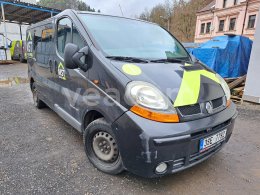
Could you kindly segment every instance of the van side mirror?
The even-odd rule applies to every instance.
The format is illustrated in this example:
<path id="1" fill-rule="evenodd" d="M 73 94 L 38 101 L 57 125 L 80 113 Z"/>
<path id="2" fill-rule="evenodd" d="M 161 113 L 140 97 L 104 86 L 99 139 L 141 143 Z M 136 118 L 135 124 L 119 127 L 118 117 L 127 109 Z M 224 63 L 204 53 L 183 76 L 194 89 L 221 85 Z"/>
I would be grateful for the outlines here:
<path id="1" fill-rule="evenodd" d="M 71 69 L 75 69 L 79 67 L 85 71 L 87 70 L 87 65 L 85 62 L 85 58 L 83 61 L 82 58 L 87 56 L 88 54 L 88 46 L 86 46 L 80 49 L 79 48 L 77 45 L 71 43 L 67 43 L 69 44 L 66 44 L 64 54 L 64 63 L 66 68 Z"/>

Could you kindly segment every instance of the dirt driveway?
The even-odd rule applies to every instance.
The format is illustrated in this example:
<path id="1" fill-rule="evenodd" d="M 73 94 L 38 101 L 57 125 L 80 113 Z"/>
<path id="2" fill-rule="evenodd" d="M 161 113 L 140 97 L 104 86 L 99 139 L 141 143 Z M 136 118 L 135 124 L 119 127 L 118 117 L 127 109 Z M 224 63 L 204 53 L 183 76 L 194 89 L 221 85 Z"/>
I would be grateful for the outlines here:
<path id="1" fill-rule="evenodd" d="M 114 194 L 216 194 L 260 194 L 260 106 L 239 106 L 239 115 L 236 123 L 234 132 L 228 144 L 217 154 L 205 162 L 187 170 L 176 174 L 156 179 L 146 179 L 135 176 L 126 172 L 118 176 L 113 176 L 102 173 L 95 169 L 86 158 L 83 147 L 82 138 L 80 134 L 48 108 L 40 110 L 37 110 L 32 104 L 32 98 L 28 84 L 19 84 L 15 83 L 11 86 L 0 86 L 0 194 Z M 26 77 L 26 65 L 0 66 L 0 79 L 19 76 Z"/>

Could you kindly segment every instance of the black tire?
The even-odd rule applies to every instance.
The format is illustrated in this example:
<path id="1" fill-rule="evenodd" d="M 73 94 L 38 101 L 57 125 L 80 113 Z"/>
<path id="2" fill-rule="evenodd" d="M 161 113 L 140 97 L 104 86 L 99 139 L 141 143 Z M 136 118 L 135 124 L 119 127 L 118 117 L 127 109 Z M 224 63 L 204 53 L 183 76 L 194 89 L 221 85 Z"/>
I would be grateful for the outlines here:
<path id="1" fill-rule="evenodd" d="M 19 61 L 22 63 L 26 62 L 25 61 L 22 57 L 21 54 L 19 57 Z"/>
<path id="2" fill-rule="evenodd" d="M 110 145 L 110 147 L 111 151 L 107 154 L 102 154 L 105 155 L 109 155 L 110 157 L 111 152 L 113 152 L 113 158 L 111 161 L 105 161 L 99 158 L 96 153 L 94 147 L 95 140 L 98 134 L 104 133 L 105 136 L 109 134 L 109 138 L 113 141 L 110 142 L 116 145 L 117 148 L 117 146 L 114 134 L 110 126 L 106 121 L 104 118 L 99 118 L 90 123 L 85 130 L 83 136 L 83 140 L 86 154 L 91 163 L 99 170 L 106 173 L 114 175 L 121 173 L 124 169 L 123 163 L 120 154 L 118 147 L 117 150 L 117 154 L 115 158 L 114 154 L 115 155 L 114 149 L 116 151 L 113 147 L 115 146 Z"/>
<path id="3" fill-rule="evenodd" d="M 32 85 L 33 102 L 33 103 L 35 106 L 36 107 L 39 109 L 46 107 L 45 103 L 41 100 L 40 100 L 38 96 L 36 86 L 34 82 Z"/>

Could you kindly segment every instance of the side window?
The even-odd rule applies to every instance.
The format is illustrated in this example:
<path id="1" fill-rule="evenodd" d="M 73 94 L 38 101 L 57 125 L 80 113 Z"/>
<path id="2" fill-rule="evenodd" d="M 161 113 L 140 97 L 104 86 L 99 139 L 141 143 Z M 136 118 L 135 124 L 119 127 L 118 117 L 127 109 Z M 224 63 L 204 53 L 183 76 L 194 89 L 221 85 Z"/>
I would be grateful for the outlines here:
<path id="1" fill-rule="evenodd" d="M 38 43 L 41 38 L 41 32 L 40 28 L 36 28 L 34 31 L 33 45 L 33 49 L 36 50 L 37 46 Z"/>
<path id="2" fill-rule="evenodd" d="M 42 27 L 37 27 L 36 29 L 35 27 L 34 33 L 33 46 L 34 48 L 36 61 L 39 63 L 44 63 L 44 58 L 42 48 L 42 37 L 41 39 L 42 31 Z"/>
<path id="3" fill-rule="evenodd" d="M 84 48 L 82 47 L 86 46 L 86 44 L 84 40 L 82 38 L 80 34 L 74 25 L 73 26 L 72 39 L 72 43 L 73 43 L 79 47 L 79 49 Z M 80 60 L 84 63 L 86 62 L 86 59 L 84 55 Z"/>
<path id="4" fill-rule="evenodd" d="M 34 31 L 33 38 L 33 46 L 35 54 L 34 56 L 35 56 L 37 62 L 42 65 L 47 65 L 48 63 L 53 37 L 53 32 L 54 32 L 52 24 L 46 24 L 48 25 L 36 27 Z"/>
<path id="5" fill-rule="evenodd" d="M 41 38 L 41 28 L 39 27 L 35 29 L 34 32 L 33 46 L 34 50 L 36 50 L 39 42 L 40 42 Z"/>
<path id="6" fill-rule="evenodd" d="M 59 20 L 57 26 L 57 49 L 59 53 L 62 57 L 64 56 L 64 52 L 65 46 L 66 44 L 71 42 L 72 27 L 72 23 L 71 23 L 70 19 L 66 18 L 62 18 L 64 19 Z"/>
<path id="7" fill-rule="evenodd" d="M 53 31 L 53 27 L 50 23 L 50 25 L 46 25 L 44 29 L 42 31 L 42 49 L 44 56 L 44 64 L 48 64 L 50 52 L 51 52 L 51 48 L 53 37 L 54 29 Z"/>
<path id="8" fill-rule="evenodd" d="M 85 43 L 81 37 L 81 36 L 75 26 L 73 24 L 72 39 L 72 43 L 76 44 L 77 46 L 78 44 L 79 49 L 83 48 L 85 45 Z"/>

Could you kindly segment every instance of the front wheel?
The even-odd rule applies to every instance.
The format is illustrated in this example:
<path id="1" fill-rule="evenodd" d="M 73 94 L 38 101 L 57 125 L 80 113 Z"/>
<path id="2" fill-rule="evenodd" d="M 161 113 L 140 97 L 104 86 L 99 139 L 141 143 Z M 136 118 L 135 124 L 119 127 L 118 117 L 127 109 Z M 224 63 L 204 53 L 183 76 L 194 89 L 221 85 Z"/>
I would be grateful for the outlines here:
<path id="1" fill-rule="evenodd" d="M 34 106 L 38 108 L 39 109 L 46 107 L 45 106 L 44 102 L 43 101 L 39 99 L 35 83 L 33 83 L 32 86 L 33 101 Z"/>
<path id="2" fill-rule="evenodd" d="M 114 135 L 110 126 L 105 120 L 104 118 L 100 118 L 90 123 L 84 132 L 83 139 L 86 153 L 91 163 L 97 168 L 102 171 L 106 173 L 113 174 L 113 175 L 121 173 L 124 169 L 122 161 L 117 143 Z"/>

